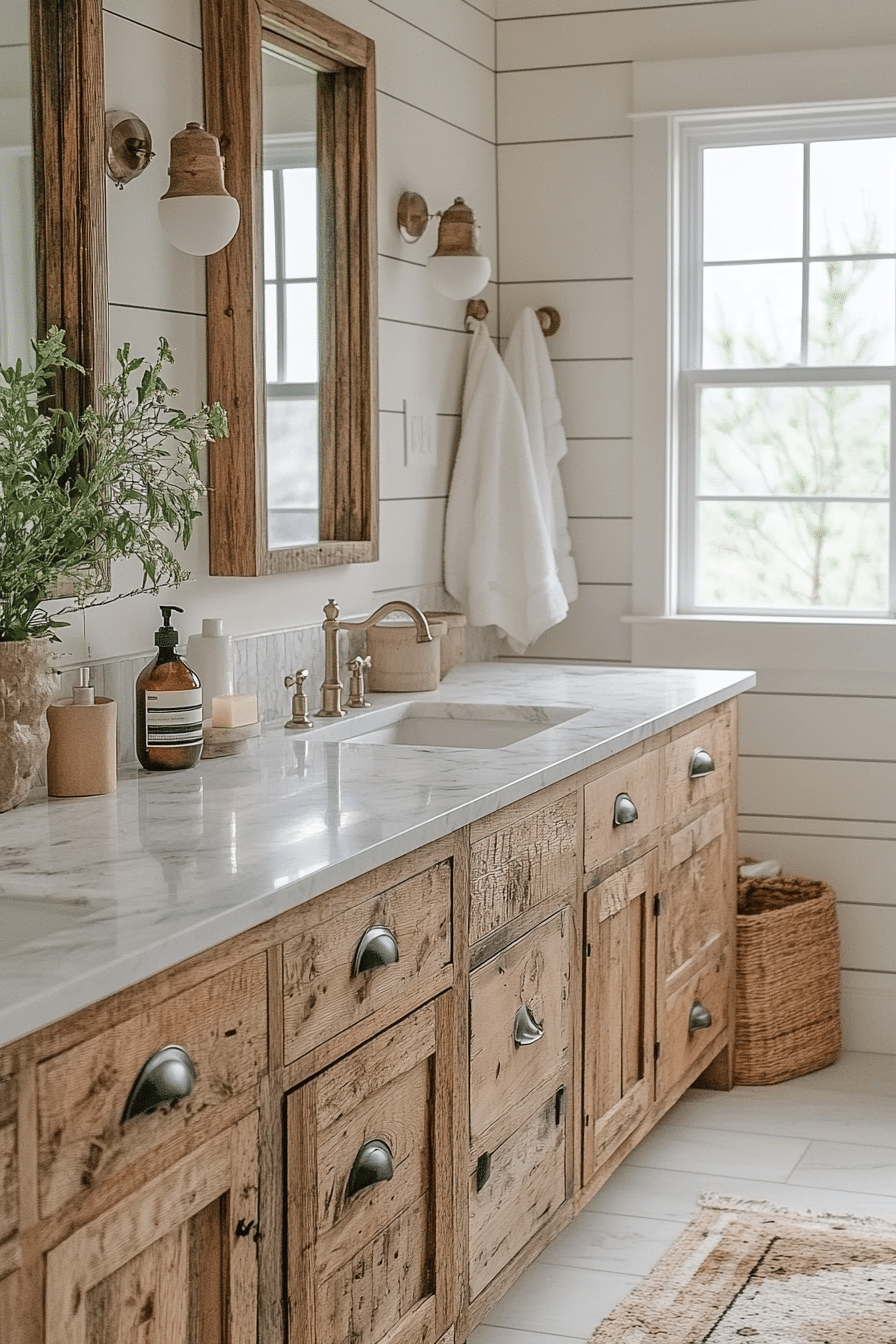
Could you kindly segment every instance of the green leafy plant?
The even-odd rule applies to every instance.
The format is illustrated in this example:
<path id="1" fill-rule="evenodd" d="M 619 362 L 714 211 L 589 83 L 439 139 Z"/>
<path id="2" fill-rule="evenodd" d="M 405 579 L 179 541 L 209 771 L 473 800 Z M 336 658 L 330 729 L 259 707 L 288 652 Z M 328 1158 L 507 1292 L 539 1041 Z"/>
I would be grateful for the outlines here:
<path id="1" fill-rule="evenodd" d="M 0 368 L 0 640 L 14 641 L 49 635 L 65 622 L 52 618 L 42 607 L 66 581 L 77 604 L 56 614 L 103 604 L 134 593 L 96 594 L 97 563 L 131 557 L 140 560 L 144 573 L 140 592 L 178 585 L 190 577 L 171 547 L 188 545 L 204 488 L 199 472 L 199 454 L 204 444 L 227 434 L 226 412 L 216 403 L 188 414 L 170 404 L 177 393 L 164 382 L 161 370 L 174 359 L 169 345 L 161 338 L 154 362 L 131 356 L 129 344 L 117 351 L 118 374 L 101 392 L 100 405 L 75 414 L 50 404 L 58 371 L 79 368 L 66 357 L 64 332 L 52 327 L 46 339 L 35 342 L 34 368 Z"/>

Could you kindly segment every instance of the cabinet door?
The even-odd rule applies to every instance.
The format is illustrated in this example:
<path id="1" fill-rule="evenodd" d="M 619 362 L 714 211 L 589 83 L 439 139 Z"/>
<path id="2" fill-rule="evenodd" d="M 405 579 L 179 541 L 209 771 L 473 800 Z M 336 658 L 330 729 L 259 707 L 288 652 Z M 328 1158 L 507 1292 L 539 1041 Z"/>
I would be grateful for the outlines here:
<path id="1" fill-rule="evenodd" d="M 586 893 L 585 932 L 586 937 L 583 1084 L 583 1185 L 587 1183 L 613 1150 L 635 1129 L 652 1105 L 653 1050 L 655 1017 L 656 929 L 655 904 L 657 892 L 658 850 L 651 850 L 647 855 L 613 875 Z"/>
<path id="2" fill-rule="evenodd" d="M 451 1075 L 454 1045 L 451 996 L 447 993 L 289 1093 L 287 1100 L 287 1220 L 289 1291 L 289 1341 L 293 1344 L 434 1344 L 455 1316 L 452 1198 L 453 1174 Z"/>
<path id="3" fill-rule="evenodd" d="M 55 1344 L 255 1344 L 256 1331 L 258 1181 L 257 1176 L 258 1116 L 254 1113 L 199 1148 L 66 1239 L 46 1255 L 46 1342 Z"/>
<path id="4" fill-rule="evenodd" d="M 657 1096 L 662 1096 L 672 1089 L 728 1025 L 735 912 L 735 877 L 730 838 L 734 818 L 729 822 L 730 804 L 721 802 L 669 837 L 668 875 L 659 922 L 657 1036 L 660 1049 L 657 1071 Z"/>

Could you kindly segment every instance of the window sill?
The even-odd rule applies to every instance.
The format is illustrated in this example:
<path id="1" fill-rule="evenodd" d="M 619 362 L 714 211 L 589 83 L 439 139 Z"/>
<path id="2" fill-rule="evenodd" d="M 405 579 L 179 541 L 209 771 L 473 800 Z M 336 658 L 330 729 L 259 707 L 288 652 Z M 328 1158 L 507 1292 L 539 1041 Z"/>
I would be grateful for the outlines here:
<path id="1" fill-rule="evenodd" d="M 893 674 L 896 669 L 896 619 L 890 617 L 876 618 L 746 616 L 718 614 L 682 614 L 666 616 L 631 615 L 620 618 L 631 627 L 633 663 L 646 666 L 660 665 L 781 670 L 810 673 L 820 671 L 842 674 L 881 673 Z"/>

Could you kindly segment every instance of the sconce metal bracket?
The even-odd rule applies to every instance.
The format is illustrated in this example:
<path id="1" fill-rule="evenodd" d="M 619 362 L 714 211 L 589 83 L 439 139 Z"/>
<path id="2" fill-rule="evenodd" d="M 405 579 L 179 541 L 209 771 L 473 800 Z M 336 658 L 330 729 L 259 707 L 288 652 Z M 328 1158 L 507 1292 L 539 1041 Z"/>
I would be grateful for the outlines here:
<path id="1" fill-rule="evenodd" d="M 112 110 L 105 113 L 106 141 L 106 171 L 118 189 L 123 189 L 125 185 L 140 175 L 154 156 L 151 134 L 146 124 L 133 113 L 121 110 Z"/>
<path id="2" fill-rule="evenodd" d="M 429 212 L 426 200 L 416 192 L 405 191 L 400 198 L 397 211 L 397 224 L 402 237 L 406 243 L 415 243 L 422 237 L 432 216 Z"/>

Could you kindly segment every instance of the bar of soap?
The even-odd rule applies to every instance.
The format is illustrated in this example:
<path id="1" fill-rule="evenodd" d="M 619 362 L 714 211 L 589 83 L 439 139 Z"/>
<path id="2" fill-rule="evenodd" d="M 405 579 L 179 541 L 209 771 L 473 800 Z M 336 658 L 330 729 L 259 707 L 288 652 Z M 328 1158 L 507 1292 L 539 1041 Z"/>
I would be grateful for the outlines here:
<path id="1" fill-rule="evenodd" d="M 225 728 L 234 727 L 255 723 L 258 717 L 257 696 L 246 694 L 229 694 L 212 697 L 212 726 Z"/>

